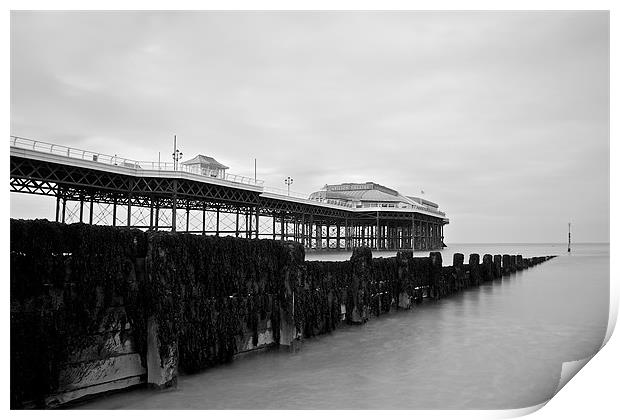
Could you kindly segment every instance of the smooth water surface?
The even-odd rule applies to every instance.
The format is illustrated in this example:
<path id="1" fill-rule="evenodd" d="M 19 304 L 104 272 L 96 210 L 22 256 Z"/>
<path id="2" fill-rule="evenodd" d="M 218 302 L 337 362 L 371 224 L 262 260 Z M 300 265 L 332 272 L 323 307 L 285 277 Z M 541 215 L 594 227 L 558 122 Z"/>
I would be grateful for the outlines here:
<path id="1" fill-rule="evenodd" d="M 344 327 L 331 334 L 303 341 L 301 352 L 293 353 L 273 351 L 254 355 L 191 376 L 180 376 L 177 389 L 162 391 L 142 389 L 101 397 L 77 407 L 92 409 L 504 409 L 525 407 L 540 403 L 553 396 L 559 380 L 562 362 L 585 358 L 599 350 L 606 331 L 609 305 L 609 244 L 575 244 L 571 254 L 567 256 L 565 244 L 482 244 L 454 246 L 443 251 L 444 265 L 452 265 L 452 253 L 463 252 L 467 263 L 469 253 L 519 254 L 525 257 L 555 255 L 560 257 L 526 270 L 436 302 L 425 302 L 410 311 L 399 311 L 373 319 L 363 326 Z M 309 254 L 306 259 L 347 259 L 351 253 Z M 389 256 L 394 254 L 373 253 L 377 256 Z"/>

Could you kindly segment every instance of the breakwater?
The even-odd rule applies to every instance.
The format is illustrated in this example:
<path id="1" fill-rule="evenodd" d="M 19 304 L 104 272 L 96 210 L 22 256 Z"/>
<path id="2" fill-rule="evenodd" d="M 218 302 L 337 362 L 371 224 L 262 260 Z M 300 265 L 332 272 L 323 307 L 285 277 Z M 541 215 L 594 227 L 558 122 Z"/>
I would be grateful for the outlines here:
<path id="1" fill-rule="evenodd" d="M 11 406 L 53 406 L 82 396 L 146 382 L 161 386 L 174 383 L 176 372 L 192 372 L 231 360 L 236 354 L 277 344 L 295 347 L 301 338 L 329 332 L 343 323 L 360 323 L 396 308 L 406 309 L 426 298 L 439 299 L 465 288 L 544 261 L 550 257 L 524 258 L 517 256 L 470 256 L 466 265 L 463 254 L 455 254 L 452 267 L 444 267 L 439 253 L 431 253 L 430 257 L 414 258 L 412 253 L 403 252 L 392 258 L 373 258 L 369 248 L 358 248 L 348 262 L 305 262 L 302 248 L 296 244 L 264 240 L 251 240 L 162 233 L 145 233 L 134 230 L 80 225 L 65 225 L 40 221 L 11 221 Z"/>

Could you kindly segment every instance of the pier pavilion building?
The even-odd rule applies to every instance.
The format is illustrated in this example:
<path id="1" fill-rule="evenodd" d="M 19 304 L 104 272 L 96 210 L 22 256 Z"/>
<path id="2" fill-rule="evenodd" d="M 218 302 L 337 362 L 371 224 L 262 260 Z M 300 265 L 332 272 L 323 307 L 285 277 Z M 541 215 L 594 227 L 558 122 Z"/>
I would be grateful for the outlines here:
<path id="1" fill-rule="evenodd" d="M 437 249 L 445 246 L 443 240 L 443 226 L 449 223 L 449 219 L 445 218 L 445 213 L 439 210 L 439 205 L 435 203 L 420 197 L 402 195 L 398 191 L 373 182 L 363 183 L 346 183 L 326 185 L 320 190 L 310 194 L 309 199 L 318 202 L 347 207 L 359 215 L 364 215 L 366 220 L 375 217 L 376 225 L 362 225 L 351 236 L 361 239 L 362 244 L 367 244 L 376 249 L 405 249 L 424 250 Z"/>
<path id="2" fill-rule="evenodd" d="M 201 175 L 224 179 L 225 179 L 226 175 L 226 170 L 230 168 L 222 164 L 213 158 L 211 157 L 199 154 L 195 157 L 187 161 L 180 163 L 188 168 L 191 172 L 200 173 Z"/>

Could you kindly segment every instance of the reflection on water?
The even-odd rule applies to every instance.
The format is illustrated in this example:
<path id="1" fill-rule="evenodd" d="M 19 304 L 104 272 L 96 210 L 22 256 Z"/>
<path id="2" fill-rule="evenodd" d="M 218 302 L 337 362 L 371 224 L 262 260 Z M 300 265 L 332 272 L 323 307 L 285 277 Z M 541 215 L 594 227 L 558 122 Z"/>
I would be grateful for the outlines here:
<path id="1" fill-rule="evenodd" d="M 437 302 L 426 302 L 410 311 L 397 312 L 374 319 L 362 326 L 346 327 L 331 334 L 305 341 L 301 352 L 294 354 L 278 351 L 254 355 L 199 374 L 179 377 L 178 388 L 166 391 L 141 389 L 100 398 L 77 407 L 99 409 L 124 408 L 185 409 L 481 409 L 526 407 L 542 402 L 552 396 L 559 380 L 562 362 L 588 357 L 599 349 L 606 331 L 609 301 L 609 244 L 575 244 L 570 256 L 562 244 L 502 245 L 479 244 L 455 246 L 443 251 L 444 265 L 451 265 L 453 252 L 463 252 L 467 261 L 469 253 L 520 254 L 524 256 L 556 255 L 560 257 L 524 271 Z M 348 259 L 348 252 L 320 256 L 324 259 Z M 306 259 L 318 259 L 315 253 Z"/>

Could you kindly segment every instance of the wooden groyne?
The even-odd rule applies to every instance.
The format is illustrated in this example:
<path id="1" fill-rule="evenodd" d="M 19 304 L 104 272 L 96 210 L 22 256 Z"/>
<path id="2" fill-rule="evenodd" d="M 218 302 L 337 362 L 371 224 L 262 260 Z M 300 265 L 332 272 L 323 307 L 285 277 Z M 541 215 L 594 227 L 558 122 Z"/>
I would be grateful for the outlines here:
<path id="1" fill-rule="evenodd" d="M 337 262 L 306 261 L 302 245 L 268 240 L 243 239 L 170 233 L 151 233 L 132 229 L 35 221 L 11 220 L 11 408 L 54 407 L 87 396 L 146 383 L 158 387 L 175 385 L 178 372 L 189 373 L 230 361 L 245 352 L 277 346 L 297 347 L 304 338 L 330 332 L 345 324 L 358 324 L 394 310 L 407 310 L 427 299 L 439 299 L 540 263 L 554 257 L 523 258 L 519 255 L 470 255 L 466 265 L 464 254 L 454 254 L 451 266 L 444 266 L 441 253 L 433 252 L 427 257 L 413 257 L 413 252 L 401 252 L 391 258 L 373 258 L 369 248 L 356 248 L 350 260 Z"/>

